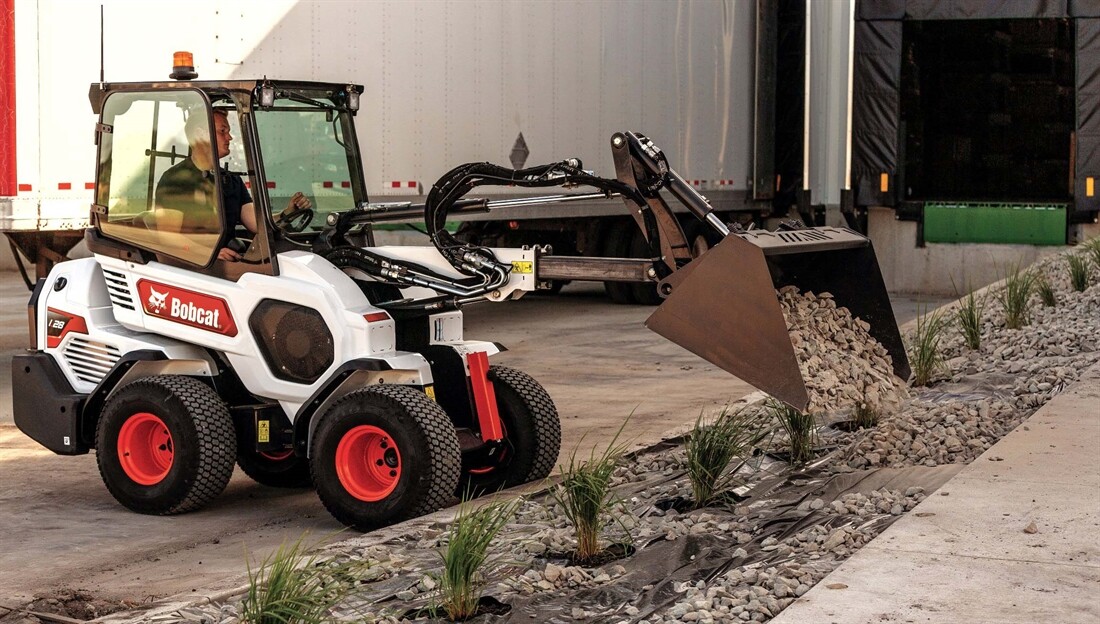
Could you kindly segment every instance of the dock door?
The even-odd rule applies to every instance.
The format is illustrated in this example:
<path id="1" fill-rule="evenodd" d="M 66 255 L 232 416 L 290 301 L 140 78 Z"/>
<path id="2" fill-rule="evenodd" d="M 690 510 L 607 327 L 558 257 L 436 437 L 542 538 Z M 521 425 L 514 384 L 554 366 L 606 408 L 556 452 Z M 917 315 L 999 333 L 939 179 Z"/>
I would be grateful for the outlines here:
<path id="1" fill-rule="evenodd" d="M 1100 2 L 1020 0 L 1012 3 L 967 0 L 953 2 L 879 1 L 861 0 L 856 14 L 852 171 L 857 206 L 893 206 L 902 218 L 921 220 L 924 239 L 930 242 L 971 242 L 1064 244 L 1068 223 L 1095 221 L 1100 205 L 1097 181 L 1100 176 Z"/>

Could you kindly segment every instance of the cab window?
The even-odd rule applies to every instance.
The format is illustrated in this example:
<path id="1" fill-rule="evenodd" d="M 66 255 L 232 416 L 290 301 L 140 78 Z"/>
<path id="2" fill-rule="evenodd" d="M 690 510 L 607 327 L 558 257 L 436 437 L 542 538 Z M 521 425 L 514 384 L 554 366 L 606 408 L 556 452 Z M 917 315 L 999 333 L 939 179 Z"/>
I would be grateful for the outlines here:
<path id="1" fill-rule="evenodd" d="M 103 235 L 194 265 L 207 266 L 214 259 L 224 228 L 219 179 L 210 107 L 206 98 L 197 91 L 170 92 L 120 92 L 111 94 L 104 103 L 102 122 L 112 130 L 101 134 L 99 195 L 97 203 L 107 208 L 106 218 L 99 221 Z"/>
<path id="2" fill-rule="evenodd" d="M 339 111 L 329 102 L 322 102 L 319 94 L 308 93 L 316 104 L 304 103 L 280 97 L 272 109 L 257 109 L 256 122 L 264 153 L 264 166 L 271 209 L 276 213 L 282 211 L 296 192 L 301 192 L 310 200 L 315 214 L 311 224 L 312 229 L 321 229 L 329 213 L 350 210 L 356 206 L 350 168 L 355 147 L 347 143 L 349 120 L 346 113 Z"/>

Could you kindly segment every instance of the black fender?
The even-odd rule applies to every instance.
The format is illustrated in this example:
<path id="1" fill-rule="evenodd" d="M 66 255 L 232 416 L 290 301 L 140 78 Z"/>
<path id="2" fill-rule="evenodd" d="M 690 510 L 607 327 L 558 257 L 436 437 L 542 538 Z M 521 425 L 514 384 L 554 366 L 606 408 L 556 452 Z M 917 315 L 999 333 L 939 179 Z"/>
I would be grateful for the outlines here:
<path id="1" fill-rule="evenodd" d="M 316 415 L 334 398 L 334 394 L 352 374 L 361 371 L 366 371 L 378 373 L 393 370 L 389 363 L 381 359 L 361 358 L 346 362 L 330 374 L 328 378 L 301 407 L 295 415 L 294 420 L 294 447 L 295 453 L 303 457 L 307 456 L 310 440 L 316 425 Z"/>
<path id="2" fill-rule="evenodd" d="M 96 429 L 101 412 L 110 395 L 134 365 L 144 361 L 162 361 L 168 359 L 167 355 L 161 351 L 151 350 L 136 350 L 124 354 L 104 377 L 93 391 L 87 397 L 82 408 L 78 428 L 80 441 L 89 448 L 94 448 Z"/>

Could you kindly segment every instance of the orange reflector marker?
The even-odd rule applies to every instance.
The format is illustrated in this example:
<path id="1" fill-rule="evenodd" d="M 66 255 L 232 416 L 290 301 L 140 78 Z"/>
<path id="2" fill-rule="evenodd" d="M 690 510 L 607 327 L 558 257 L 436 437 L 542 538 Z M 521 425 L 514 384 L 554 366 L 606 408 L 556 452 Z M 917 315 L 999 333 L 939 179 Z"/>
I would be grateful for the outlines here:
<path id="1" fill-rule="evenodd" d="M 501 424 L 493 385 L 487 378 L 487 372 L 489 367 L 487 354 L 483 352 L 467 353 L 467 360 L 470 376 L 471 394 L 473 395 L 482 442 L 498 441 L 503 438 Z"/>
<path id="2" fill-rule="evenodd" d="M 368 323 L 377 322 L 387 321 L 391 319 L 390 315 L 386 312 L 376 312 L 372 313 L 364 314 L 364 317 Z"/>
<path id="3" fill-rule="evenodd" d="M 884 172 L 880 177 L 880 192 L 885 193 L 889 191 L 889 174 Z"/>
<path id="4" fill-rule="evenodd" d="M 1086 178 L 1086 197 L 1093 197 L 1095 194 L 1095 178 L 1090 176 Z"/>

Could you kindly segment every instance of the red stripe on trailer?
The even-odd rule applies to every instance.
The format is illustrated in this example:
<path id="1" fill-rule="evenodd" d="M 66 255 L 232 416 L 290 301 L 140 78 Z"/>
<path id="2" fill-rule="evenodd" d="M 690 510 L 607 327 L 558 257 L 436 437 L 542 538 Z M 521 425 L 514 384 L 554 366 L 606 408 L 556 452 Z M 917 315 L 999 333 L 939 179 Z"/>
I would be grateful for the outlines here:
<path id="1" fill-rule="evenodd" d="M 72 186 L 71 183 L 67 182 L 61 182 L 63 183 L 58 183 L 58 190 L 71 190 Z"/>
<path id="2" fill-rule="evenodd" d="M 494 387 L 487 377 L 487 372 L 489 367 L 487 354 L 483 352 L 468 353 L 466 357 L 470 375 L 471 394 L 473 394 L 482 442 L 488 442 L 502 440 L 503 436 Z"/>
<path id="3" fill-rule="evenodd" d="M 401 185 L 400 181 L 391 181 L 391 188 L 399 188 L 402 186 Z"/>
<path id="4" fill-rule="evenodd" d="M 16 117 L 15 36 L 14 0 L 0 0 L 0 196 L 8 196 L 15 195 L 17 191 L 23 191 L 23 185 L 17 185 L 16 147 L 17 131 Z"/>
<path id="5" fill-rule="evenodd" d="M 276 182 L 274 181 L 267 181 L 266 185 L 268 189 L 275 189 L 276 187 Z"/>
<path id="6" fill-rule="evenodd" d="M 408 188 L 417 188 L 418 186 L 417 182 L 415 181 L 408 181 L 407 184 Z"/>
<path id="7" fill-rule="evenodd" d="M 350 185 L 350 181 L 342 181 L 341 184 L 341 188 L 350 188 L 351 184 Z"/>
<path id="8" fill-rule="evenodd" d="M 32 190 L 32 185 L 28 184 L 18 184 L 18 191 L 21 192 L 31 192 Z"/>
<path id="9" fill-rule="evenodd" d="M 334 184 L 332 181 L 324 181 L 322 184 L 323 188 L 333 188 Z"/>
<path id="10" fill-rule="evenodd" d="M 244 183 L 247 189 L 251 189 L 251 185 L 250 181 L 246 180 Z"/>
<path id="11" fill-rule="evenodd" d="M 94 182 L 86 182 L 84 186 L 86 191 L 87 190 L 94 190 L 95 186 Z"/>

